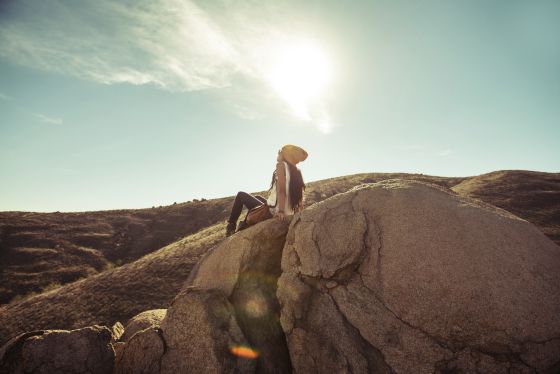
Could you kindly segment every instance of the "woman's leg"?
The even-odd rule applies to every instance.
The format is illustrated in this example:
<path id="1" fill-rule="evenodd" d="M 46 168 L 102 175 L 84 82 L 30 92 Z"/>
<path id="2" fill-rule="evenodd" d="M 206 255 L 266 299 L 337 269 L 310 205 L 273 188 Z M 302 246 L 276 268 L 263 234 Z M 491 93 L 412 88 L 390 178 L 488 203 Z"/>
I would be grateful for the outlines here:
<path id="1" fill-rule="evenodd" d="M 247 207 L 247 209 L 251 209 L 263 203 L 261 200 L 245 192 L 240 191 L 237 195 L 234 202 L 228 222 L 231 224 L 236 224 L 239 217 L 243 208 L 243 205 Z"/>
<path id="2" fill-rule="evenodd" d="M 267 201 L 267 199 L 260 195 L 257 195 L 254 197 L 261 201 L 261 203 L 266 203 Z"/>

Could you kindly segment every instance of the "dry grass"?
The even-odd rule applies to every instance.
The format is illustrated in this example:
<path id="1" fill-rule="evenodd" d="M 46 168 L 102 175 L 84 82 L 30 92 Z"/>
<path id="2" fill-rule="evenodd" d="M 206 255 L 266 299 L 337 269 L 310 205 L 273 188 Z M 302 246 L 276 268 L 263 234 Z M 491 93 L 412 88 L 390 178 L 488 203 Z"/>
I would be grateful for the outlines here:
<path id="1" fill-rule="evenodd" d="M 492 204 L 508 211 L 534 224 L 551 239 L 560 245 L 560 173 L 546 173 L 527 171 L 499 171 L 467 179 L 451 189 L 459 194 L 476 198 Z"/>
<path id="2" fill-rule="evenodd" d="M 0 297 L 0 304 L 6 304 L 15 297 L 40 292 L 46 286 L 54 282 L 64 284 L 102 272 L 112 266 L 131 262 L 143 256 L 179 239 L 225 219 L 233 198 L 226 198 L 186 203 L 151 209 L 99 211 L 95 212 L 63 213 L 0 212 Z"/>
<path id="3" fill-rule="evenodd" d="M 47 328 L 69 329 L 94 324 L 110 325 L 117 321 L 125 322 L 130 318 L 143 311 L 151 309 L 166 308 L 181 288 L 182 284 L 200 257 L 211 247 L 223 240 L 225 224 L 218 224 L 209 227 L 149 254 L 131 263 L 89 277 L 7 305 L 0 309 L 0 345 L 11 336 L 23 331 Z"/>

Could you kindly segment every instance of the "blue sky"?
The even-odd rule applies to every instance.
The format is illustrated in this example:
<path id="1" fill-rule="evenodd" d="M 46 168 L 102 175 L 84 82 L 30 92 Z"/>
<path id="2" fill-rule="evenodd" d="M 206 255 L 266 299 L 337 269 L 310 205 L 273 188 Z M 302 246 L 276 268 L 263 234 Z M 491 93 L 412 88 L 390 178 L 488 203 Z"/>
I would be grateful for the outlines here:
<path id="1" fill-rule="evenodd" d="M 212 198 L 268 189 L 278 147 L 291 142 L 309 151 L 309 158 L 299 165 L 306 182 L 362 172 L 405 172 L 447 176 L 472 176 L 504 168 L 560 172 L 560 22 L 560 1 L 284 1 L 280 2 L 147 0 L 133 1 L 5 1 L 0 5 L 0 210 L 47 211 L 78 211 L 150 207 L 201 198 Z"/>

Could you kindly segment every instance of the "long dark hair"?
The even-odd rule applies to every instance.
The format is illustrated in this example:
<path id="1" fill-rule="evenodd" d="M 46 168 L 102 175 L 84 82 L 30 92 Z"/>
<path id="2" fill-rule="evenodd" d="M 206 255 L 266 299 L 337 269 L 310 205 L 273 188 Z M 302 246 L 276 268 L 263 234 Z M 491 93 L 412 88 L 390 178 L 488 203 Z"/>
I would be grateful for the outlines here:
<path id="1" fill-rule="evenodd" d="M 290 206 L 294 212 L 299 208 L 303 206 L 303 193 L 305 189 L 305 183 L 304 183 L 301 171 L 294 165 L 289 162 L 285 161 L 288 165 L 290 176 L 289 190 Z M 274 170 L 269 191 L 272 189 L 276 176 L 276 170 Z"/>

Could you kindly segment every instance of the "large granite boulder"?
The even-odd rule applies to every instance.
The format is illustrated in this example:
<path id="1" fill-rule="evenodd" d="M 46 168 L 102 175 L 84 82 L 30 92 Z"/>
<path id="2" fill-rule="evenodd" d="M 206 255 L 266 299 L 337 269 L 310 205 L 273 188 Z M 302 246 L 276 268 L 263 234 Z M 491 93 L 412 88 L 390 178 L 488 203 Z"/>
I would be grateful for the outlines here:
<path id="1" fill-rule="evenodd" d="M 281 322 L 286 335 L 294 373 L 358 372 L 395 373 L 560 373 L 560 248 L 531 224 L 503 210 L 469 198 L 463 198 L 444 188 L 419 182 L 392 180 L 358 187 L 311 206 L 292 220 L 282 258 L 282 270 L 277 293 L 281 308 Z"/>
<path id="2" fill-rule="evenodd" d="M 249 347 L 248 342 L 236 321 L 234 308 L 224 293 L 216 289 L 201 289 L 193 287 L 184 290 L 178 295 L 169 311 L 169 315 L 162 324 L 162 333 L 167 349 L 161 360 L 161 373 L 200 373 L 205 372 L 228 373 L 254 373 L 255 361 L 233 355 L 231 350 L 237 347 Z"/>
<path id="3" fill-rule="evenodd" d="M 276 298 L 277 280 L 280 275 L 280 263 L 289 222 L 271 219 L 237 233 L 210 250 L 192 271 L 182 290 L 173 300 L 159 328 L 152 327 L 136 333 L 123 347 L 116 366 L 116 373 L 192 373 L 205 372 L 228 373 L 284 373 L 291 372 L 290 360 L 284 335 L 279 322 L 279 306 Z"/>
<path id="4" fill-rule="evenodd" d="M 99 374 L 111 373 L 114 365 L 114 351 L 111 344 L 113 334 L 109 328 L 97 325 L 75 330 L 40 330 L 22 334 L 12 339 L 0 349 L 0 373 L 8 373 L 12 374 L 25 373 L 48 374 L 54 373 Z"/>

